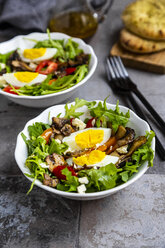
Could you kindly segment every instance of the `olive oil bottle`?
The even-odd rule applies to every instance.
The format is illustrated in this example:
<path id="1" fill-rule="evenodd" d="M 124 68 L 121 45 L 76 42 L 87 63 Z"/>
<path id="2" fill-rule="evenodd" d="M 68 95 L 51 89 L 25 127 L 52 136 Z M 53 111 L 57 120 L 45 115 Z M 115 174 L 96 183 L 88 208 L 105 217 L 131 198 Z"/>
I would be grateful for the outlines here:
<path id="1" fill-rule="evenodd" d="M 80 11 L 76 11 L 64 12 L 60 14 L 55 16 L 50 20 L 49 24 L 49 28 L 51 32 L 61 32 L 67 34 L 71 36 L 80 38 L 85 39 L 93 35 L 96 31 L 98 26 L 98 22 L 97 17 L 93 14 L 92 13 L 79 10 Z"/>

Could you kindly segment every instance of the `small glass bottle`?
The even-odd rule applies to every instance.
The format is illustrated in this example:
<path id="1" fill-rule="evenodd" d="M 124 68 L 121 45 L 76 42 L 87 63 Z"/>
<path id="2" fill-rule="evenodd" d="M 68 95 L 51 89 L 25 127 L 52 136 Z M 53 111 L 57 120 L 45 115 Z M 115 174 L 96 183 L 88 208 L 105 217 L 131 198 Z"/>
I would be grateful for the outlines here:
<path id="1" fill-rule="evenodd" d="M 103 17 L 109 6 L 112 1 L 110 0 L 78 0 L 74 1 L 67 1 L 67 5 L 62 7 L 62 11 L 59 11 L 54 14 L 50 20 L 49 24 L 49 28 L 51 32 L 61 32 L 69 35 L 73 37 L 76 37 L 84 39 L 91 37 L 96 31 L 98 26 L 98 24 Z"/>

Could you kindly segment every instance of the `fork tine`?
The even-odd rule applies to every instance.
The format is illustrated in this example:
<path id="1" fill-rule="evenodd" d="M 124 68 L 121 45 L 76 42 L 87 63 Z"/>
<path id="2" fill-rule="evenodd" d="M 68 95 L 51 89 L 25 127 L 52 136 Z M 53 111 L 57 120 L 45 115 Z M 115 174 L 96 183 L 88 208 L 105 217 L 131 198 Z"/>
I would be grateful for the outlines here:
<path id="1" fill-rule="evenodd" d="M 109 60 L 112 67 L 113 71 L 115 74 L 115 78 L 119 79 L 120 77 L 120 73 L 119 75 L 118 69 L 115 64 L 114 57 L 110 57 L 110 59 Z"/>
<path id="2" fill-rule="evenodd" d="M 120 65 L 121 69 L 126 77 L 128 77 L 129 76 L 126 70 L 120 57 L 118 55 L 116 58 L 118 61 Z"/>
<path id="3" fill-rule="evenodd" d="M 110 78 L 111 79 L 115 79 L 116 77 L 116 76 L 110 62 L 109 56 L 107 59 L 107 71 Z"/>
<path id="4" fill-rule="evenodd" d="M 125 78 L 125 76 L 119 62 L 117 58 L 119 57 L 114 56 L 113 58 L 116 68 L 118 71 L 120 78 L 123 79 Z"/>

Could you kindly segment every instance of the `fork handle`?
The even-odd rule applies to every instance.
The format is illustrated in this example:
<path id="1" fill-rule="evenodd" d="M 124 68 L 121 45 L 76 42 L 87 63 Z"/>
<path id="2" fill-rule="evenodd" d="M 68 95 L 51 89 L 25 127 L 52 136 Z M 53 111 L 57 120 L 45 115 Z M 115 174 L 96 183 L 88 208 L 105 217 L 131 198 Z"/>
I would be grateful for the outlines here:
<path id="1" fill-rule="evenodd" d="M 160 116 L 151 105 L 146 99 L 143 95 L 138 89 L 139 88 L 136 88 L 132 89 L 132 90 L 141 101 L 149 112 L 151 113 L 154 118 L 160 126 L 163 132 L 165 133 L 165 123 L 164 121 Z"/>
<path id="2" fill-rule="evenodd" d="M 128 97 L 134 108 L 138 115 L 143 119 L 149 123 L 151 129 L 154 131 L 150 124 L 146 118 L 144 114 L 139 106 L 131 93 L 132 92 L 128 92 Z M 156 134 L 155 132 L 156 146 L 156 150 L 162 160 L 165 161 L 165 150 L 159 139 L 156 135 Z"/>

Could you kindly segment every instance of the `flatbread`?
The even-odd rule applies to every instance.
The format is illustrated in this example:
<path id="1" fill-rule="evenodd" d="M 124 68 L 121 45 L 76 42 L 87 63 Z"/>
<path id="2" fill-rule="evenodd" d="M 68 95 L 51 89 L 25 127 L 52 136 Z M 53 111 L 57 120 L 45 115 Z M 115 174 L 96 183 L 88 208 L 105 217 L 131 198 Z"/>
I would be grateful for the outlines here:
<path id="1" fill-rule="evenodd" d="M 136 34 L 140 36 L 148 39 L 157 40 L 165 40 L 165 0 L 139 0 L 134 2 L 127 6 L 122 15 L 122 19 L 127 29 Z"/>
<path id="2" fill-rule="evenodd" d="M 132 52 L 144 54 L 142 53 L 151 53 L 159 51 L 165 49 L 165 41 L 153 41 L 142 38 L 132 33 L 125 29 L 122 29 L 120 33 L 120 42 L 123 47 L 128 50 Z"/>

